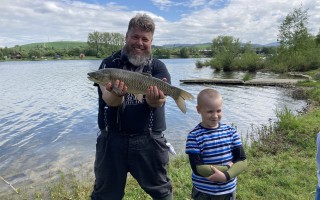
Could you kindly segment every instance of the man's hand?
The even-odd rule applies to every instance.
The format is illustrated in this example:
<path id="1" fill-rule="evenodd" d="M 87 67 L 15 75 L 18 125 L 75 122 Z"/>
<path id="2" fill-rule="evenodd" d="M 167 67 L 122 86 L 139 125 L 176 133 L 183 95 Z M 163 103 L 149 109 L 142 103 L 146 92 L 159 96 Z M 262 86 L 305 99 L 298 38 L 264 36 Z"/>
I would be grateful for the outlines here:
<path id="1" fill-rule="evenodd" d="M 161 107 L 164 103 L 166 99 L 166 97 L 163 92 L 156 87 L 158 86 L 150 86 L 147 91 L 146 96 L 146 100 L 148 104 L 152 107 Z M 165 82 L 168 80 L 165 78 L 161 79 Z"/>
<path id="2" fill-rule="evenodd" d="M 122 104 L 123 98 L 122 97 L 127 93 L 127 89 L 128 89 L 124 82 L 119 80 L 116 80 L 113 84 L 110 82 L 105 85 L 99 85 L 102 92 L 102 98 L 106 103 L 109 106 L 118 106 Z"/>
<path id="3" fill-rule="evenodd" d="M 163 91 L 160 90 L 156 87 L 158 86 L 150 86 L 147 91 L 146 98 L 147 103 L 151 106 L 154 107 L 161 107 L 165 101 L 166 99 L 165 95 L 164 95 Z"/>
<path id="4" fill-rule="evenodd" d="M 119 97 L 120 97 L 124 96 L 127 92 L 127 88 L 128 89 L 124 82 L 119 80 L 116 80 L 113 84 L 113 86 L 110 81 L 106 86 L 106 89 L 113 94 Z"/>

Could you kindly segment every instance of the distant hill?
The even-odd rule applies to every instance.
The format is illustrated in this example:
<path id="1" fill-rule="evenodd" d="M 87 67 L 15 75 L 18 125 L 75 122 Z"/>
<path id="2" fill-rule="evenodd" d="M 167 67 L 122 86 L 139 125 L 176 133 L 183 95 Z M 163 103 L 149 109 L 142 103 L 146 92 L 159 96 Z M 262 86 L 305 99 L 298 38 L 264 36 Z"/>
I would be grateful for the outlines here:
<path id="1" fill-rule="evenodd" d="M 272 47 L 276 47 L 280 45 L 280 43 L 278 42 L 274 42 L 272 43 L 271 43 L 263 45 L 263 46 Z"/>
<path id="2" fill-rule="evenodd" d="M 88 47 L 88 46 L 87 42 L 73 41 L 58 41 L 56 42 L 52 42 L 36 43 L 32 43 L 24 45 L 18 46 L 21 47 L 23 49 L 30 50 L 28 49 L 39 47 L 51 48 L 58 49 L 64 49 L 82 47 Z"/>
<path id="3" fill-rule="evenodd" d="M 166 44 L 161 46 L 161 47 L 170 48 L 176 48 L 189 47 L 193 47 L 201 49 L 207 48 L 211 48 L 211 43 L 201 43 L 197 44 Z"/>
<path id="4" fill-rule="evenodd" d="M 88 47 L 88 46 L 87 42 L 75 41 L 57 41 L 55 42 L 50 42 L 36 43 L 32 43 L 24 45 L 20 45 L 19 48 L 29 50 L 29 49 L 38 47 L 41 48 L 41 47 L 57 49 L 79 48 L 84 48 Z M 188 47 L 192 47 L 200 49 L 210 49 L 212 43 L 200 43 L 198 44 L 166 44 L 161 46 L 157 46 L 155 45 L 152 47 L 157 48 L 161 47 L 168 48 L 177 48 Z M 274 47 L 279 46 L 279 42 L 274 42 L 267 44 L 263 45 L 259 44 L 251 44 L 254 48 L 261 47 Z"/>
<path id="5" fill-rule="evenodd" d="M 205 48 L 211 48 L 212 43 L 202 43 L 198 44 L 168 44 L 161 46 L 163 47 L 170 48 L 174 48 L 191 47 L 196 47 L 200 49 Z M 252 46 L 256 48 L 259 47 L 274 47 L 279 46 L 279 43 L 277 42 L 272 42 L 274 43 L 264 44 L 265 45 L 259 44 L 251 44 Z M 242 45 L 244 45 L 247 43 L 242 43 Z"/>

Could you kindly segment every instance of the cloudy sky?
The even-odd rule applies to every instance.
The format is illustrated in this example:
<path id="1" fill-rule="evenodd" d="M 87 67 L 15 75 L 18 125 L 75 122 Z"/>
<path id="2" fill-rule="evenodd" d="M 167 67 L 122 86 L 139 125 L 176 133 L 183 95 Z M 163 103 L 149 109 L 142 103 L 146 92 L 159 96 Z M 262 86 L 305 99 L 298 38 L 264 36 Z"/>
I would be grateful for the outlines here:
<path id="1" fill-rule="evenodd" d="M 87 41 L 88 34 L 94 31 L 105 32 L 117 32 L 125 35 L 128 22 L 136 13 L 147 13 L 153 18 L 156 24 L 156 30 L 153 44 L 158 45 L 185 43 L 190 44 L 211 42 L 213 38 L 222 35 L 228 35 L 239 38 L 241 42 L 250 42 L 256 44 L 265 44 L 276 42 L 279 26 L 287 14 L 302 5 L 303 9 L 308 9 L 309 19 L 308 27 L 311 34 L 315 35 L 319 32 L 320 24 L 320 0 L 195 0 L 116 0 L 110 1 L 104 0 L 0 0 L 0 47 L 11 47 L 30 43 L 41 42 L 66 41 Z"/>

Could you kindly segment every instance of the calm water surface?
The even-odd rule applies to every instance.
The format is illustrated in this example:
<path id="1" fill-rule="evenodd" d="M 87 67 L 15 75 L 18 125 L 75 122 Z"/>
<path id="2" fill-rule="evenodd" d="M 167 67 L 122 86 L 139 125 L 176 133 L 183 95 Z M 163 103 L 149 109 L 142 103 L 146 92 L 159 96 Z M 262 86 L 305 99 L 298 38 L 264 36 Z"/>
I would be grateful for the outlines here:
<path id="1" fill-rule="evenodd" d="M 48 178 L 48 174 L 59 169 L 67 169 L 87 163 L 92 166 L 95 153 L 95 146 L 98 129 L 96 121 L 97 117 L 97 90 L 87 78 L 87 72 L 97 69 L 101 61 L 59 61 L 0 62 L 0 176 L 5 178 L 13 184 L 22 184 L 39 182 Z M 286 106 L 294 112 L 307 105 L 304 101 L 293 100 L 290 96 L 290 91 L 282 88 L 272 87 L 228 86 L 212 85 L 190 85 L 180 84 L 180 79 L 203 78 L 240 78 L 244 75 L 240 73 L 214 73 L 211 68 L 195 69 L 195 59 L 170 59 L 162 60 L 167 66 L 172 78 L 172 84 L 188 91 L 196 96 L 198 92 L 206 87 L 213 87 L 220 91 L 224 99 L 223 112 L 223 122 L 235 125 L 242 136 L 246 136 L 252 125 L 258 127 L 262 124 L 267 124 L 271 121 L 276 121 L 275 110 Z M 195 110 L 196 100 L 187 101 L 187 113 L 183 114 L 172 99 L 168 97 L 166 108 L 167 129 L 165 133 L 169 142 L 173 144 L 178 152 L 183 153 L 184 146 L 187 133 L 200 121 L 200 117 Z M 0 192 L 10 189 L 6 184 L 0 181 Z M 277 75 L 258 73 L 255 77 L 274 77 Z"/>

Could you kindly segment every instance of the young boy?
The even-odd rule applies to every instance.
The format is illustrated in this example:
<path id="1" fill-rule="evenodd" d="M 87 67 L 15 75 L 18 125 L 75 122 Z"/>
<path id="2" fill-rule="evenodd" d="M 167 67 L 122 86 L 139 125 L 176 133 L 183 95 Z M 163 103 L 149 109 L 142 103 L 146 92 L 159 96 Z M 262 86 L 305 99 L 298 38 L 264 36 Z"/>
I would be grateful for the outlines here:
<path id="1" fill-rule="evenodd" d="M 237 133 L 236 129 L 228 125 L 220 123 L 222 116 L 222 97 L 217 90 L 207 88 L 203 90 L 198 94 L 197 101 L 197 111 L 201 116 L 202 120 L 188 135 L 186 145 L 186 154 L 188 154 L 191 167 L 193 172 L 192 177 L 193 188 L 192 189 L 192 198 L 195 200 L 235 200 L 235 195 L 237 179 L 236 176 L 246 169 L 247 165 L 246 157 L 239 134 Z"/>

